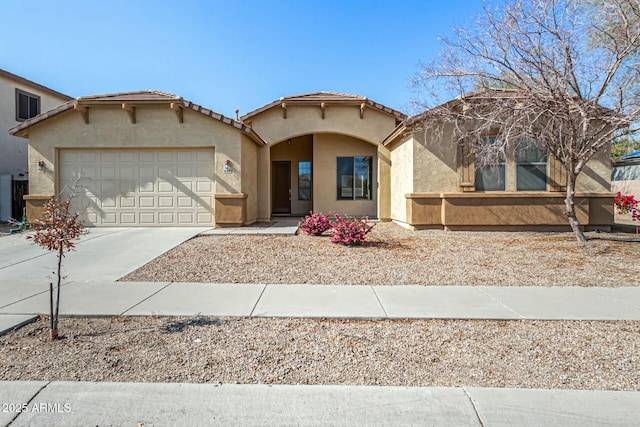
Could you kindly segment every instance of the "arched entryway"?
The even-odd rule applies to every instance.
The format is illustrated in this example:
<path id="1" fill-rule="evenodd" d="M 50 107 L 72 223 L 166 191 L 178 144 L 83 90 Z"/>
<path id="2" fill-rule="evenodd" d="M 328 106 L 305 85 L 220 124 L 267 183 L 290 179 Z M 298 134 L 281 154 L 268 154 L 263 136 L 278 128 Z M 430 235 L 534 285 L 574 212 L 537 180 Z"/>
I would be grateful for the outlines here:
<path id="1" fill-rule="evenodd" d="M 377 217 L 377 201 L 378 149 L 377 145 L 349 136 L 332 133 L 318 133 L 288 138 L 270 147 L 270 156 L 271 214 L 302 216 L 312 210 L 318 212 L 328 213 L 335 212 L 346 215 Z"/>

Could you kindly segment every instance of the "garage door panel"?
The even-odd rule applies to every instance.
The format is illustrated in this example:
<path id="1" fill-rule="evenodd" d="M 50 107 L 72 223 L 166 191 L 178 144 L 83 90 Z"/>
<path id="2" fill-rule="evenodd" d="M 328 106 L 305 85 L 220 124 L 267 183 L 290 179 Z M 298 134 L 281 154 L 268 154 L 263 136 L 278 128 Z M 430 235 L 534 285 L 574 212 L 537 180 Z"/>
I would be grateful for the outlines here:
<path id="1" fill-rule="evenodd" d="M 117 188 L 119 187 L 115 181 L 101 181 L 100 184 L 99 189 L 100 189 L 98 194 L 116 194 L 117 192 Z"/>
<path id="2" fill-rule="evenodd" d="M 119 177 L 125 179 L 133 179 L 137 177 L 136 175 L 136 171 L 135 167 L 131 166 L 120 166 L 119 169 Z"/>
<path id="3" fill-rule="evenodd" d="M 143 208 L 153 208 L 156 206 L 155 201 L 155 197 L 151 196 L 140 196 L 138 199 L 139 202 L 139 206 Z"/>
<path id="4" fill-rule="evenodd" d="M 155 214 L 152 212 L 142 212 L 140 213 L 139 214 L 139 219 L 140 225 L 154 225 L 156 222 L 155 218 Z"/>
<path id="5" fill-rule="evenodd" d="M 121 212 L 119 216 L 120 218 L 120 223 L 123 225 L 136 225 L 136 220 L 135 222 L 136 214 L 132 212 Z"/>
<path id="6" fill-rule="evenodd" d="M 213 225 L 213 210 L 214 150 L 210 149 L 141 149 L 111 150 L 60 150 L 60 185 L 71 182 L 76 171 L 80 171 L 85 178 L 80 185 L 82 194 L 74 203 L 77 209 L 84 212 L 84 219 L 87 225 L 110 226 L 160 225 L 165 226 Z"/>
<path id="7" fill-rule="evenodd" d="M 163 193 L 173 193 L 176 186 L 172 182 L 168 182 L 160 181 L 158 184 L 158 192 Z"/>
<path id="8" fill-rule="evenodd" d="M 137 152 L 139 162 L 155 162 L 156 160 L 155 152 L 143 150 Z"/>
<path id="9" fill-rule="evenodd" d="M 197 181 L 196 182 L 196 191 L 198 194 L 203 193 L 207 194 L 212 192 L 212 182 L 208 181 L 199 180 Z"/>
<path id="10" fill-rule="evenodd" d="M 107 224 L 116 225 L 117 223 L 117 217 L 116 213 L 112 213 L 114 212 L 110 213 L 105 213 L 103 214 L 102 219 L 103 223 Z"/>
<path id="11" fill-rule="evenodd" d="M 95 151 L 82 151 L 80 154 L 80 161 L 84 163 L 85 162 L 89 162 L 94 163 L 97 161 L 98 157 L 98 153 Z"/>
<path id="12" fill-rule="evenodd" d="M 123 194 L 127 194 L 136 193 L 137 183 L 133 181 L 122 181 L 119 183 L 120 189 L 120 193 Z"/>
<path id="13" fill-rule="evenodd" d="M 161 208 L 173 208 L 174 206 L 174 197 L 161 196 L 159 197 L 158 198 L 158 207 Z"/>
<path id="14" fill-rule="evenodd" d="M 138 184 L 138 191 L 142 193 L 151 193 L 155 192 L 155 187 L 154 182 L 146 181 L 139 181 Z"/>
<path id="15" fill-rule="evenodd" d="M 99 175 L 98 170 L 94 167 L 81 167 L 80 169 L 80 173 L 83 178 L 92 179 L 96 179 Z M 73 176 L 75 172 L 75 171 L 71 170 L 71 176 Z"/>
<path id="16" fill-rule="evenodd" d="M 118 158 L 119 162 L 137 162 L 138 160 L 137 152 L 130 150 L 126 150 L 128 151 L 118 151 Z"/>
<path id="17" fill-rule="evenodd" d="M 172 212 L 159 212 L 158 215 L 158 223 L 162 225 L 170 225 L 174 223 L 174 213 Z"/>
<path id="18" fill-rule="evenodd" d="M 125 208 L 132 208 L 136 207 L 136 202 L 135 204 L 136 198 L 134 197 L 120 197 L 120 207 Z"/>
<path id="19" fill-rule="evenodd" d="M 178 207 L 182 208 L 189 207 L 193 207 L 194 201 L 191 197 L 183 196 L 178 196 L 177 201 L 178 199 Z"/>
<path id="20" fill-rule="evenodd" d="M 114 151 L 100 151 L 99 154 L 100 162 L 104 163 L 105 162 L 115 163 L 117 155 L 118 154 Z"/>
<path id="21" fill-rule="evenodd" d="M 181 224 L 193 224 L 194 222 L 194 217 L 193 213 L 189 212 L 179 212 L 178 215 L 178 223 Z"/>
<path id="22" fill-rule="evenodd" d="M 151 166 L 140 166 L 138 169 L 138 177 L 141 178 L 153 178 L 157 176 L 157 170 L 155 167 Z"/>

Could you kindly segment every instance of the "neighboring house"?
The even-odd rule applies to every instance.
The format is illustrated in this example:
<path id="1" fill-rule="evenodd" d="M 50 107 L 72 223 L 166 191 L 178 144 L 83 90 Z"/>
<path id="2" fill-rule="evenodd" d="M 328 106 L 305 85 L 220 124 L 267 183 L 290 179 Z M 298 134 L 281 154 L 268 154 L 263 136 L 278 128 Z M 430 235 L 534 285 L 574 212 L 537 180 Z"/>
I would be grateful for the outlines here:
<path id="1" fill-rule="evenodd" d="M 636 151 L 636 152 L 623 156 L 614 160 L 611 176 L 612 182 L 612 192 L 617 193 L 634 195 L 636 199 L 640 199 L 640 151 Z"/>
<path id="2" fill-rule="evenodd" d="M 8 130 L 20 123 L 72 99 L 68 96 L 21 77 L 0 69 L 0 221 L 6 221 L 12 217 L 21 217 L 19 206 L 14 206 L 14 188 L 20 188 L 14 181 L 27 181 L 29 175 L 27 149 L 28 145 L 27 141 L 9 134 Z M 22 196 L 16 193 L 16 197 Z"/>
<path id="3" fill-rule="evenodd" d="M 29 219 L 36 219 L 44 202 L 79 174 L 85 178 L 77 206 L 84 208 L 87 224 L 96 226 L 125 225 L 241 225 L 270 219 L 279 215 L 303 216 L 311 210 L 391 220 L 416 228 L 567 228 L 559 169 L 545 159 L 526 159 L 526 165 L 515 159 L 513 149 L 503 166 L 505 187 L 496 191 L 465 175 L 472 169 L 445 135 L 438 137 L 408 130 L 411 120 L 403 114 L 361 96 L 324 92 L 284 97 L 236 119 L 227 118 L 174 95 L 153 91 L 144 91 L 79 98 L 12 128 L 12 134 L 29 139 L 30 174 Z M 578 217 L 586 227 L 606 228 L 613 223 L 609 154 L 600 152 L 590 163 L 578 181 Z M 516 175 L 529 172 L 525 192 Z"/>

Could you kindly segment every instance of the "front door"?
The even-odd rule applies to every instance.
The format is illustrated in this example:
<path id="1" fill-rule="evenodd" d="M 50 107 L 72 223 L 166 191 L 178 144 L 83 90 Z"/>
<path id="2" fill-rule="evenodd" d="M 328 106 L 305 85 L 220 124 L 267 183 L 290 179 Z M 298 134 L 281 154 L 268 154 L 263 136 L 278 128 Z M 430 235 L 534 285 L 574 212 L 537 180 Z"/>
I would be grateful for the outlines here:
<path id="1" fill-rule="evenodd" d="M 291 213 L 291 161 L 272 161 L 272 213 Z"/>

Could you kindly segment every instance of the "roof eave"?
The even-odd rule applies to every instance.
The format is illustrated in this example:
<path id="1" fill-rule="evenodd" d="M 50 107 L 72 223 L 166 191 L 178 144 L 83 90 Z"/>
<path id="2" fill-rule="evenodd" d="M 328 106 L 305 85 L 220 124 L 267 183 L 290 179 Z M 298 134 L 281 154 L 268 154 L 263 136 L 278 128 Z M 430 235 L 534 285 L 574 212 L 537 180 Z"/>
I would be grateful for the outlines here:
<path id="1" fill-rule="evenodd" d="M 286 98 L 282 98 L 265 105 L 246 114 L 240 117 L 240 121 L 248 121 L 254 117 L 273 108 L 281 107 L 283 103 L 287 106 L 321 106 L 322 103 L 326 106 L 360 106 L 363 104 L 366 106 L 387 114 L 396 118 L 404 120 L 408 117 L 407 115 L 378 103 L 367 98 L 342 100 L 337 99 L 291 100 Z"/>

